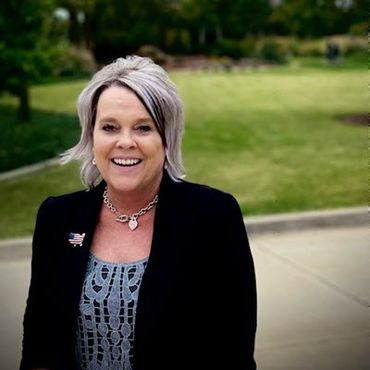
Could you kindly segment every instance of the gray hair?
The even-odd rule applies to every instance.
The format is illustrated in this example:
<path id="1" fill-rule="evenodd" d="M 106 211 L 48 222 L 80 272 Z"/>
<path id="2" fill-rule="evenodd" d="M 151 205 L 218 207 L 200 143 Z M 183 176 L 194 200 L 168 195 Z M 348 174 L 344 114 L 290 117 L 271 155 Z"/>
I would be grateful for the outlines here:
<path id="1" fill-rule="evenodd" d="M 95 186 L 101 181 L 101 175 L 96 166 L 92 164 L 93 156 L 93 132 L 95 121 L 97 104 L 102 91 L 111 86 L 120 86 L 128 88 L 136 94 L 150 114 L 161 136 L 165 149 L 165 167 L 170 177 L 175 181 L 180 181 L 185 175 L 182 163 L 181 142 L 184 130 L 182 102 L 178 94 L 176 87 L 164 70 L 150 59 L 137 56 L 129 56 L 125 58 L 119 58 L 112 63 L 104 67 L 95 74 L 79 96 L 77 106 L 81 129 L 80 141 L 73 147 L 62 154 L 61 162 L 65 164 L 76 159 L 81 161 L 81 178 L 84 184 L 90 188 Z"/>

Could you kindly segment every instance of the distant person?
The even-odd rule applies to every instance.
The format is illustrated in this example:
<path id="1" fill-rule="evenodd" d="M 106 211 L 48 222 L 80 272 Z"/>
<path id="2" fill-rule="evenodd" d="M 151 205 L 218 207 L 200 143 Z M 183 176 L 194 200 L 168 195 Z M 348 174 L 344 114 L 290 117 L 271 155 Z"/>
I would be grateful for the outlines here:
<path id="1" fill-rule="evenodd" d="M 338 44 L 334 42 L 329 42 L 327 43 L 326 56 L 327 58 L 330 63 L 336 63 L 339 61 L 340 57 L 340 49 Z"/>
<path id="2" fill-rule="evenodd" d="M 175 87 L 164 70 L 149 59 L 133 56 L 119 59 L 97 72 L 81 93 L 77 104 L 82 131 L 79 143 L 64 154 L 64 162 L 82 159 L 81 175 L 87 190 L 46 199 L 39 208 L 33 240 L 32 274 L 25 315 L 21 369 L 195 370 L 255 370 L 254 351 L 256 323 L 256 288 L 253 261 L 240 208 L 233 196 L 210 187 L 185 181 L 181 158 L 181 141 L 183 133 L 183 107 Z"/>

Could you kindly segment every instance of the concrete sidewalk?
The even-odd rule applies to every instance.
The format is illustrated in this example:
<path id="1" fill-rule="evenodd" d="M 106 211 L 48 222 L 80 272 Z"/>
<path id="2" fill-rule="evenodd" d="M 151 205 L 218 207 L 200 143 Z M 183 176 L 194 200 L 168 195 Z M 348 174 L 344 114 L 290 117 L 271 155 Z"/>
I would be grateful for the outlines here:
<path id="1" fill-rule="evenodd" d="M 256 348 L 256 357 L 260 370 L 370 370 L 370 364 L 370 233 L 367 225 L 361 227 L 316 229 L 281 234 L 259 235 L 251 238 L 252 250 L 255 262 L 258 288 L 258 326 Z"/>
<path id="2" fill-rule="evenodd" d="M 370 272 L 369 265 L 370 257 L 369 238 L 370 234 L 367 225 L 349 227 L 321 228 L 306 229 L 302 231 L 265 233 L 250 231 L 250 240 L 256 268 L 258 295 L 258 327 L 256 345 L 256 357 L 259 370 L 370 370 Z M 30 274 L 30 256 L 20 254 L 0 260 L 0 370 L 15 370 L 19 364 L 22 330 L 22 321 Z"/>

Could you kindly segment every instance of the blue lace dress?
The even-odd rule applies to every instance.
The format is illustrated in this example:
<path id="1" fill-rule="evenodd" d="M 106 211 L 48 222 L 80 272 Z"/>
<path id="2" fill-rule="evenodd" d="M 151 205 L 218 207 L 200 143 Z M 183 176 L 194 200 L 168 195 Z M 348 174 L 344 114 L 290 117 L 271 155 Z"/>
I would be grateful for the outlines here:
<path id="1" fill-rule="evenodd" d="M 148 258 L 130 263 L 113 263 L 101 261 L 92 254 L 90 254 L 81 296 L 77 321 L 77 358 L 81 370 L 132 370 L 132 360 L 136 310 L 139 288 L 147 264 Z"/>

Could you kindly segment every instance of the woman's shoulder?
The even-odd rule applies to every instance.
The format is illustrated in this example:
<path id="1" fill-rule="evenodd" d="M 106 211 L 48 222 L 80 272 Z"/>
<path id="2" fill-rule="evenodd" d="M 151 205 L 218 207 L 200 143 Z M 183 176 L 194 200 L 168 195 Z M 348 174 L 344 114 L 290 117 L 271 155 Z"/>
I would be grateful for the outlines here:
<path id="1" fill-rule="evenodd" d="M 63 210 L 74 208 L 78 208 L 84 205 L 84 204 L 91 203 L 96 196 L 99 191 L 97 188 L 90 189 L 80 190 L 72 192 L 59 195 L 53 195 L 48 197 L 42 202 L 40 206 L 40 210 L 46 211 L 63 212 Z"/>
<path id="2" fill-rule="evenodd" d="M 206 184 L 198 183 L 186 180 L 182 180 L 181 182 L 177 183 L 179 195 L 188 202 L 197 204 L 200 206 L 211 207 L 215 206 L 219 207 L 224 204 L 225 206 L 233 204 L 233 205 L 237 204 L 236 198 L 232 194 L 220 189 Z"/>
<path id="3" fill-rule="evenodd" d="M 176 213 L 177 218 L 183 220 L 191 219 L 193 224 L 199 223 L 205 227 L 205 223 L 213 227 L 216 225 L 228 225 L 235 222 L 240 223 L 243 217 L 241 209 L 237 200 L 232 194 L 213 186 L 184 180 L 175 184 L 168 197 L 167 195 L 164 202 L 166 211 Z"/>
<path id="4" fill-rule="evenodd" d="M 206 195 L 213 196 L 222 196 L 220 197 L 227 195 L 228 193 L 222 190 L 207 184 L 199 183 L 188 180 L 183 180 L 178 183 L 181 188 L 185 191 L 189 191 L 202 196 Z"/>

